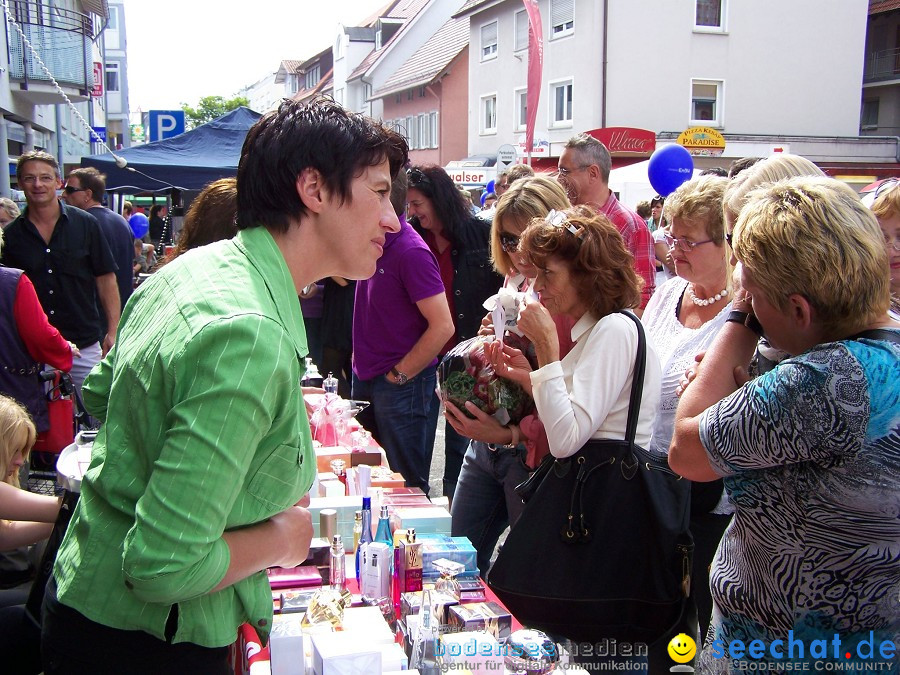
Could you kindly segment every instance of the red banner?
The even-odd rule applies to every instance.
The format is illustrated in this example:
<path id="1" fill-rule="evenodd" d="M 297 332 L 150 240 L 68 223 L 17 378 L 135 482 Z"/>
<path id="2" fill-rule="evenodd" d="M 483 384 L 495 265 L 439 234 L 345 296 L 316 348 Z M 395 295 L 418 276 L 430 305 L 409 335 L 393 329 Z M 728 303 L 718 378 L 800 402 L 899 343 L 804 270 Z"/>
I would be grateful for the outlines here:
<path id="1" fill-rule="evenodd" d="M 541 18 L 537 0 L 522 0 L 529 19 L 529 36 L 526 111 L 527 115 L 526 124 L 526 148 L 529 165 L 531 162 L 531 150 L 533 146 L 534 131 L 540 96 L 543 61 L 543 42 Z"/>

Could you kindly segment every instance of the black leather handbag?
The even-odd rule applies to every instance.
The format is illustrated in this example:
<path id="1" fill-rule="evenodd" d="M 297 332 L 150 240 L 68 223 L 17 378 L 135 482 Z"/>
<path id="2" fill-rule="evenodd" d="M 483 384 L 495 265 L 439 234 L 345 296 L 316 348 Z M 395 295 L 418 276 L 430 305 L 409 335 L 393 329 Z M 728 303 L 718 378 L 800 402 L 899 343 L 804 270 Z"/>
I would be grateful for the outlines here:
<path id="1" fill-rule="evenodd" d="M 646 340 L 641 323 L 632 313 L 622 312 L 637 323 L 639 339 L 625 440 L 591 440 L 573 456 L 562 460 L 549 457 L 517 491 L 527 502 L 524 512 L 511 531 L 487 577 L 488 585 L 523 625 L 545 631 L 554 637 L 594 643 L 603 638 L 650 644 L 663 637 L 668 641 L 675 633 L 688 599 L 693 542 L 689 532 L 690 483 L 670 471 L 665 457 L 653 455 L 634 443 L 646 366 Z"/>

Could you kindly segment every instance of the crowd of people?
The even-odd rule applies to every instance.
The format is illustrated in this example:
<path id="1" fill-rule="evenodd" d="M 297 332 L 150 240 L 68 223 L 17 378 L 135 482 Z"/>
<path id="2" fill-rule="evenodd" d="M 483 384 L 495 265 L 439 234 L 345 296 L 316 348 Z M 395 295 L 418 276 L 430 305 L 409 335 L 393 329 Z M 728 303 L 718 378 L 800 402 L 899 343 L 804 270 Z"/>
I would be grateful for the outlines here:
<path id="1" fill-rule="evenodd" d="M 443 494 L 451 499 L 452 533 L 472 540 L 481 574 L 487 578 L 500 535 L 520 520 L 524 504 L 515 489 L 543 462 L 572 457 L 592 440 L 624 438 L 641 331 L 648 339 L 635 441 L 691 482 L 689 522 L 695 546 L 685 627 L 703 647 L 697 672 L 730 672 L 733 663 L 714 648 L 738 640 L 828 639 L 838 632 L 847 650 L 867 639 L 900 641 L 900 393 L 900 188 L 888 180 L 869 208 L 845 185 L 800 156 L 754 159 L 693 179 L 633 211 L 609 189 L 610 155 L 604 145 L 585 133 L 570 138 L 551 177 L 518 165 L 500 174 L 479 215 L 442 167 L 410 164 L 405 140 L 381 124 L 321 99 L 308 105 L 287 101 L 249 130 L 235 178 L 213 182 L 192 202 L 175 248 L 134 291 L 134 276 L 149 266 L 126 220 L 103 206 L 104 178 L 93 169 L 74 169 L 63 182 L 55 157 L 41 152 L 23 153 L 16 168 L 28 208 L 1 201 L 0 312 L 0 473 L 0 548 L 13 549 L 45 538 L 59 506 L 57 499 L 33 499 L 12 480 L 48 419 L 38 374 L 44 365 L 70 371 L 99 430 L 81 494 L 44 596 L 41 635 L 15 638 L 24 673 L 112 672 L 127 661 L 142 671 L 227 672 L 227 649 L 244 621 L 265 637 L 271 627 L 271 599 L 264 569 L 302 563 L 313 532 L 305 500 L 316 467 L 300 383 L 310 352 L 343 379 L 343 394 L 372 403 L 361 417 L 409 485 L 427 491 L 439 414 L 446 418 Z M 515 424 L 438 398 L 437 364 L 457 343 L 496 332 L 483 303 L 502 289 L 519 294 L 519 341 L 487 342 L 486 353 L 496 375 L 519 384 L 534 400 L 533 412 Z M 0 609 L 0 632 L 20 636 L 22 613 Z M 163 236 L 166 213 L 158 208 L 149 219 L 150 238 Z"/>

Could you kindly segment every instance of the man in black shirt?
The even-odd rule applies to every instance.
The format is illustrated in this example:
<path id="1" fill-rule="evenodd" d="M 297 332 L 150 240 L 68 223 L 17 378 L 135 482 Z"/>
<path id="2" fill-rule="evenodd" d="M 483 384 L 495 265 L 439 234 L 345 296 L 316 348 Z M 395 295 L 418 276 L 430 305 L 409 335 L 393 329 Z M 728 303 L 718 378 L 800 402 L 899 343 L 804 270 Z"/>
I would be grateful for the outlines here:
<path id="1" fill-rule="evenodd" d="M 62 197 L 63 201 L 70 205 L 88 212 L 96 218 L 106 239 L 118 268 L 116 275 L 121 307 L 124 307 L 133 290 L 134 236 L 130 226 L 123 217 L 102 205 L 102 200 L 105 193 L 105 176 L 93 167 L 84 167 L 73 170 L 69 173 Z M 100 313 L 101 322 L 105 317 L 105 313 Z"/>
<path id="2" fill-rule="evenodd" d="M 30 151 L 19 157 L 17 164 L 17 184 L 25 193 L 27 205 L 22 214 L 4 229 L 5 241 L 0 262 L 8 266 L 23 269 L 32 281 L 49 320 L 66 339 L 78 345 L 81 355 L 75 358 L 71 374 L 79 389 L 88 372 L 114 344 L 120 312 L 120 299 L 115 277 L 116 265 L 109 247 L 96 219 L 84 211 L 61 203 L 56 192 L 62 185 L 57 159 L 44 151 Z M 98 296 L 107 319 L 107 331 L 103 334 L 96 300 Z"/>

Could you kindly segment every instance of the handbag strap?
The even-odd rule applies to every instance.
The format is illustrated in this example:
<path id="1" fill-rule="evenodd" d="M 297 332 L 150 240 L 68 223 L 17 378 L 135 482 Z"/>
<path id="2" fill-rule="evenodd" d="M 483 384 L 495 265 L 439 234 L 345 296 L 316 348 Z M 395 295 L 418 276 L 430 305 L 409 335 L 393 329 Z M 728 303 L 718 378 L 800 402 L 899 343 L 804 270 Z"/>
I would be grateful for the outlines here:
<path id="1" fill-rule="evenodd" d="M 641 320 L 631 312 L 626 310 L 620 310 L 620 313 L 629 318 L 635 323 L 637 330 L 638 342 L 633 379 L 630 397 L 625 440 L 630 444 L 634 446 L 642 397 L 643 383 L 646 370 L 646 339 Z"/>

